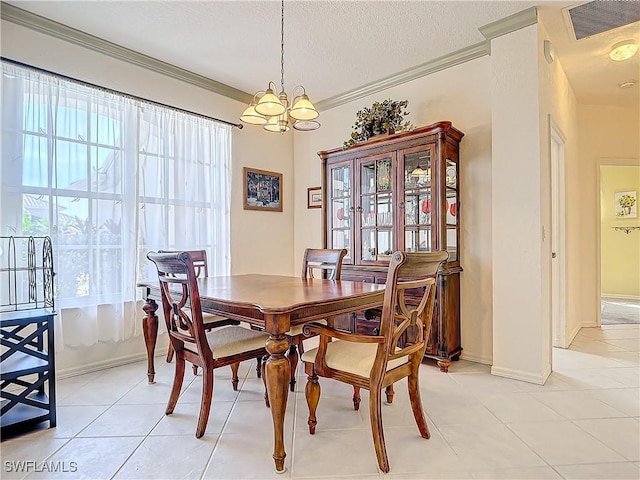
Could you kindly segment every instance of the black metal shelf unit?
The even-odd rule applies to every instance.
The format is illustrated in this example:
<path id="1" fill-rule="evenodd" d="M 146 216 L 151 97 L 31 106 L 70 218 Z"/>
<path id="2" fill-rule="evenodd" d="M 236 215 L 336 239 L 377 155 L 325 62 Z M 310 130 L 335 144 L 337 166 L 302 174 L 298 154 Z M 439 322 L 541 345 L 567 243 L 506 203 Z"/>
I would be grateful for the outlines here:
<path id="1" fill-rule="evenodd" d="M 3 434 L 10 429 L 22 429 L 47 420 L 51 428 L 56 426 L 54 332 L 53 257 L 50 237 L 0 237 L 0 278 L 2 286 L 0 293 L 0 340 L 3 352 L 0 357 L 0 377 L 1 391 L 0 424 Z"/>

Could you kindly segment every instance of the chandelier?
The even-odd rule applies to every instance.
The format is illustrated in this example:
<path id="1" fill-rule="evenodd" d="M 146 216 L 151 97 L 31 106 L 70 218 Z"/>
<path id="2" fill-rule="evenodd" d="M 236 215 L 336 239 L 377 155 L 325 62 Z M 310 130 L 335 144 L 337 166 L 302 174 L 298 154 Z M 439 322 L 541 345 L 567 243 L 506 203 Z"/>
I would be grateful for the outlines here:
<path id="1" fill-rule="evenodd" d="M 277 87 L 274 82 L 270 81 L 266 91 L 258 91 L 251 102 L 241 115 L 240 120 L 245 123 L 253 125 L 261 125 L 266 131 L 283 133 L 289 130 L 291 126 L 298 131 L 310 131 L 318 129 L 320 125 L 316 120 L 319 114 L 307 95 L 303 85 L 296 86 L 292 92 L 293 101 L 290 108 L 287 94 L 284 88 L 284 0 L 281 1 L 281 92 L 276 95 Z M 298 89 L 301 89 L 301 95 L 293 96 Z"/>

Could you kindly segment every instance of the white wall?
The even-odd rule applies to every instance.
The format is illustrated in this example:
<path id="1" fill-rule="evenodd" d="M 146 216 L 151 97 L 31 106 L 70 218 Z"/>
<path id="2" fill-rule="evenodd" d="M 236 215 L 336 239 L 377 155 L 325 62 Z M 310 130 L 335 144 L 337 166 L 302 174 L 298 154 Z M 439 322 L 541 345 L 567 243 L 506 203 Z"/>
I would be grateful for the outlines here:
<path id="1" fill-rule="evenodd" d="M 536 24 L 492 40 L 491 51 L 492 145 L 493 270 L 493 362 L 492 373 L 542 384 L 550 372 L 550 341 L 544 339 L 547 329 L 541 320 L 549 314 L 544 302 L 543 286 L 547 280 L 542 264 L 542 252 L 547 248 L 542 237 L 543 226 L 541 193 L 545 190 L 541 160 L 538 70 L 538 34 Z"/>
<path id="2" fill-rule="evenodd" d="M 241 130 L 233 128 L 231 223 L 231 268 L 233 274 L 256 273 L 293 274 L 293 240 L 294 196 L 293 136 L 268 133 L 257 127 L 246 126 Z M 1 27 L 1 56 L 102 86 L 163 103 L 236 123 L 245 105 L 239 102 L 183 82 L 2 20 Z M 242 169 L 246 166 L 283 173 L 283 213 L 243 211 L 242 192 Z M 58 370 L 63 371 L 77 367 L 78 363 L 88 366 L 99 365 L 106 359 L 128 359 L 145 352 L 142 337 L 121 344 L 87 349 L 66 349 L 57 355 Z M 158 345 L 164 346 L 167 339 L 161 338 Z"/>
<path id="3" fill-rule="evenodd" d="M 343 146 L 343 142 L 348 139 L 358 110 L 380 99 L 408 100 L 409 120 L 416 126 L 428 125 L 441 120 L 450 120 L 456 128 L 465 133 L 460 148 L 461 203 L 464 207 L 461 223 L 461 264 L 464 270 L 461 276 L 461 318 L 463 358 L 484 363 L 491 363 L 492 355 L 491 221 L 491 93 L 489 88 L 490 72 L 490 58 L 484 57 L 433 74 L 323 112 L 319 118 L 322 128 L 314 132 L 296 132 L 294 142 L 296 204 L 294 214 L 294 256 L 297 272 L 305 247 L 322 247 L 322 212 L 318 209 L 309 210 L 306 206 L 306 192 L 308 187 L 321 185 L 321 162 L 316 152 Z"/>
<path id="4" fill-rule="evenodd" d="M 543 41 L 550 40 L 544 25 L 544 16 L 538 24 L 538 51 L 540 102 L 540 146 L 542 175 L 541 206 L 542 222 L 550 238 L 552 233 L 550 176 L 551 161 L 550 156 L 550 118 L 565 138 L 564 152 L 565 158 L 565 204 L 566 220 L 565 224 L 566 246 L 565 250 L 566 268 L 566 327 L 565 336 L 569 342 L 578 332 L 581 326 L 582 312 L 583 305 L 580 301 L 580 284 L 583 273 L 581 269 L 584 260 L 579 254 L 583 238 L 577 215 L 581 208 L 579 200 L 584 189 L 581 164 L 578 148 L 577 100 L 558 57 L 550 65 L 545 59 L 543 53 Z M 543 308 L 541 321 L 545 332 L 542 340 L 547 341 L 546 328 L 551 328 L 551 281 L 544 281 L 542 288 Z M 541 253 L 544 279 L 551 280 L 551 241 L 543 243 L 544 248 Z"/>

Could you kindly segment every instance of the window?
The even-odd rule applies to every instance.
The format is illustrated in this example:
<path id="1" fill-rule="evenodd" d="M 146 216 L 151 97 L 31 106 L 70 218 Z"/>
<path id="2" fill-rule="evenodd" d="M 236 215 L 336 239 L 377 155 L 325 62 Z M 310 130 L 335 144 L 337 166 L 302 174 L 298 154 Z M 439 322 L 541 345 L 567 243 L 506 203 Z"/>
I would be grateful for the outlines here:
<path id="1" fill-rule="evenodd" d="M 58 321 L 67 345 L 89 344 L 104 340 L 124 340 L 137 332 L 136 282 L 155 276 L 155 270 L 145 256 L 150 249 L 208 249 L 211 274 L 229 274 L 229 197 L 230 127 L 195 116 L 160 107 L 3 62 L 3 83 L 2 176 L 0 218 L 3 235 L 51 235 L 54 247 L 56 303 L 61 312 Z"/>

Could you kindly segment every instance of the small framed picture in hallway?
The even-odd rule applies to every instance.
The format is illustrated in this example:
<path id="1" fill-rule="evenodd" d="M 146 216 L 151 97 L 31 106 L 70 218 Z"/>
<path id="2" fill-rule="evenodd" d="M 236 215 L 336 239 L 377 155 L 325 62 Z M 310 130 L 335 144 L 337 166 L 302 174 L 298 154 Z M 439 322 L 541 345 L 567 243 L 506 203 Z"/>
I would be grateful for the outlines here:
<path id="1" fill-rule="evenodd" d="M 617 218 L 622 219 L 637 218 L 637 191 L 627 191 L 625 192 L 616 192 L 614 197 L 615 207 L 615 214 Z"/>

